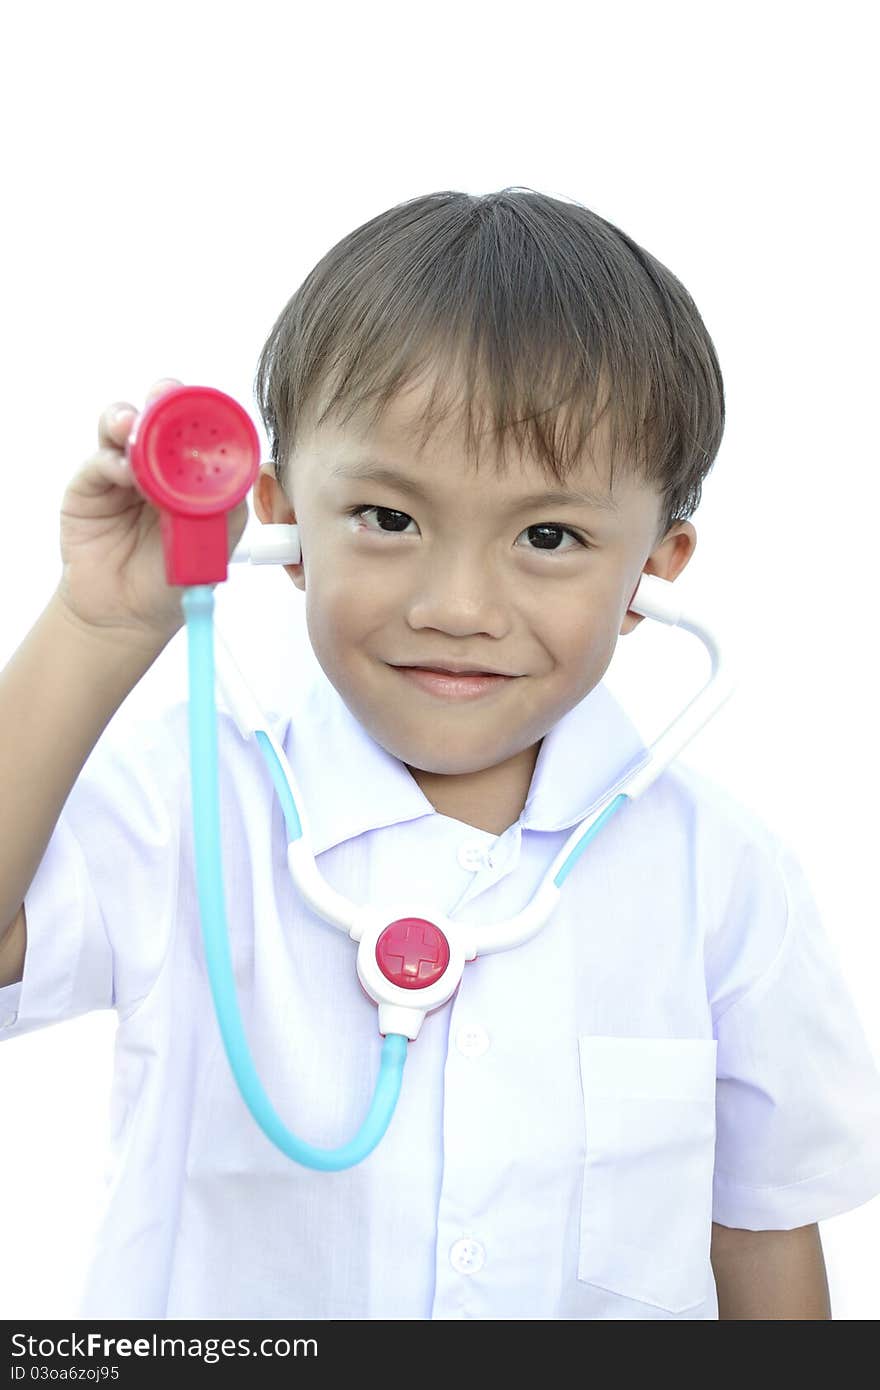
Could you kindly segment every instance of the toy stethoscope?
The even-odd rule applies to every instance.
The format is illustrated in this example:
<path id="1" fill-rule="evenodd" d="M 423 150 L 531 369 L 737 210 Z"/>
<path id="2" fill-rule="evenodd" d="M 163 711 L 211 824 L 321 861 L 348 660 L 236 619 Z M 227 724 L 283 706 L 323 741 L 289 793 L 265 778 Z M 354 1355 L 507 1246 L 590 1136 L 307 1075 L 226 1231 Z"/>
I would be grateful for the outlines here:
<path id="1" fill-rule="evenodd" d="M 327 884 L 316 864 L 296 780 L 286 757 L 221 637 L 216 676 L 242 738 L 256 737 L 282 805 L 288 834 L 287 863 L 299 892 L 312 910 L 357 942 L 356 970 L 364 990 L 378 1005 L 379 1033 L 384 1036 L 375 1092 L 365 1120 L 355 1137 L 337 1149 L 316 1148 L 292 1134 L 277 1115 L 260 1081 L 248 1047 L 236 994 L 224 905 L 220 841 L 217 711 L 215 701 L 213 584 L 227 580 L 227 559 L 258 564 L 299 564 L 301 552 L 297 525 L 268 524 L 228 556 L 227 514 L 244 499 L 259 473 L 260 444 L 252 419 L 234 399 L 211 387 L 183 386 L 167 392 L 145 408 L 128 440 L 127 453 L 135 483 L 160 512 L 167 583 L 184 587 L 181 602 L 188 633 L 189 731 L 197 889 L 207 967 L 216 1014 L 230 1067 L 249 1110 L 268 1138 L 291 1159 L 317 1169 L 336 1172 L 364 1160 L 386 1133 L 399 1095 L 408 1042 L 416 1039 L 426 1014 L 447 1002 L 458 987 L 466 963 L 480 955 L 510 949 L 532 938 L 547 922 L 561 896 L 561 885 L 586 847 L 625 802 L 639 798 L 733 692 L 735 683 L 705 622 L 683 612 L 672 583 L 644 573 L 627 608 L 669 626 L 681 626 L 696 635 L 709 651 L 713 669 L 705 686 L 649 748 L 642 763 L 608 789 L 601 802 L 580 821 L 553 860 L 530 902 L 513 919 L 480 926 L 455 921 L 411 899 L 380 910 L 354 903 Z"/>

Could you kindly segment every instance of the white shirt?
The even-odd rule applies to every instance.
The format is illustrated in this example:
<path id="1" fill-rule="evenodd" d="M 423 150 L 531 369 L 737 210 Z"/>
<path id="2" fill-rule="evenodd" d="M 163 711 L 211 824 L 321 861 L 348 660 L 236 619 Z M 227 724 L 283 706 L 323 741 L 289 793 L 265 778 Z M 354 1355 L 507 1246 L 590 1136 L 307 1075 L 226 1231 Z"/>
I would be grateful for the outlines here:
<path id="1" fill-rule="evenodd" d="M 747 1229 L 794 1228 L 848 1211 L 880 1192 L 880 1076 L 799 864 L 787 846 L 709 780 L 674 763 L 640 799 L 618 812 L 577 860 L 549 923 L 527 944 L 469 962 L 453 1000 L 427 1017 L 407 1056 L 400 1099 L 386 1136 L 360 1165 L 332 1174 L 294 1164 L 261 1132 L 244 1105 L 224 1054 L 207 981 L 194 877 L 186 702 L 121 734 L 109 725 L 72 790 L 26 898 L 28 942 L 23 982 L 0 991 L 0 1039 L 100 1008 L 118 1011 L 105 1214 L 81 1305 L 82 1318 L 495 1319 L 717 1319 L 718 1307 L 710 1260 L 711 1221 Z M 498 921 L 523 908 L 573 827 L 645 751 L 640 735 L 602 683 L 545 735 L 522 816 L 499 837 L 436 812 L 404 765 L 365 733 L 317 665 L 287 714 L 267 716 L 296 773 L 319 867 L 332 886 L 360 902 L 411 891 L 464 922 Z M 287 871 L 285 823 L 264 758 L 221 709 L 219 727 L 224 894 L 243 1023 L 263 1086 L 288 1128 L 317 1146 L 339 1146 L 358 1130 L 374 1090 L 381 1049 L 377 1011 L 356 978 L 354 942 L 305 908 Z"/>

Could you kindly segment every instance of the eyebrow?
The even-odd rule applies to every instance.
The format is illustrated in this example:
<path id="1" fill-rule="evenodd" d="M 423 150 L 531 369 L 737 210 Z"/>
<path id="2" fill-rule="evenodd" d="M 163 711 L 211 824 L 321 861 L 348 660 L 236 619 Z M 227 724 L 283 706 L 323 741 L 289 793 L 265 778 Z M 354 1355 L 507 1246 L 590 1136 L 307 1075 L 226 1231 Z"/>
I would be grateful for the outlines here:
<path id="1" fill-rule="evenodd" d="M 331 476 L 335 478 L 370 481 L 398 488 L 424 502 L 431 501 L 426 490 L 419 484 L 393 469 L 377 461 L 366 459 L 337 465 L 331 471 Z M 507 509 L 510 513 L 543 506 L 574 505 L 585 506 L 614 513 L 619 513 L 619 505 L 606 495 L 589 489 L 571 490 L 556 489 L 522 496 L 510 503 Z"/>

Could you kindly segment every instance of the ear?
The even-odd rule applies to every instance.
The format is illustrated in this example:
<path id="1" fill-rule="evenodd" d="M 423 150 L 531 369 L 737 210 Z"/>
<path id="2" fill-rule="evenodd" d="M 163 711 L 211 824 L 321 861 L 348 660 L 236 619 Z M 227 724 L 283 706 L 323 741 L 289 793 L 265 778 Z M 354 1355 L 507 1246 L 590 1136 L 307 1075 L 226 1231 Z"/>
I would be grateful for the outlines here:
<path id="1" fill-rule="evenodd" d="M 285 524 L 298 523 L 295 510 L 276 477 L 273 462 L 262 463 L 252 491 L 255 513 L 262 524 L 280 523 Z M 305 574 L 304 561 L 283 566 L 292 581 L 301 591 L 305 592 Z M 300 542 L 303 537 L 300 530 Z"/>
<path id="2" fill-rule="evenodd" d="M 642 573 L 653 574 L 673 582 L 688 564 L 696 548 L 697 534 L 691 522 L 681 522 L 672 527 L 660 544 L 654 549 L 643 567 Z M 620 629 L 620 635 L 628 635 L 643 620 L 643 616 L 636 613 L 628 607 Z M 637 585 L 630 594 L 629 603 L 636 597 Z"/>

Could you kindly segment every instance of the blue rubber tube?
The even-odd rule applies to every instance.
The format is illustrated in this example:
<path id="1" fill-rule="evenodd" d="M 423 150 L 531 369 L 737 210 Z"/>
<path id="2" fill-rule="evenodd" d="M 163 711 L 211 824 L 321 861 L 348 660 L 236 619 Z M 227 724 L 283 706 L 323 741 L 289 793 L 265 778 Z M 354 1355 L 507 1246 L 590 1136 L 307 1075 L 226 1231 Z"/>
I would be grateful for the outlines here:
<path id="1" fill-rule="evenodd" d="M 609 804 L 597 819 L 576 843 L 554 877 L 554 883 L 560 887 L 587 846 L 613 815 L 617 813 L 630 798 L 624 793 L 620 793 Z"/>
<path id="2" fill-rule="evenodd" d="M 190 754 L 197 888 L 207 967 L 217 1018 L 230 1067 L 249 1111 L 268 1138 L 291 1159 L 303 1165 L 326 1171 L 339 1171 L 361 1162 L 379 1143 L 389 1126 L 400 1092 L 408 1041 L 404 1035 L 388 1034 L 383 1041 L 377 1085 L 366 1118 L 355 1137 L 337 1149 L 324 1149 L 308 1144 L 288 1130 L 272 1106 L 257 1073 L 247 1043 L 236 994 L 224 904 L 220 842 L 218 749 L 213 632 L 214 593 L 209 585 L 184 587 L 181 602 L 187 626 L 188 646 Z"/>

